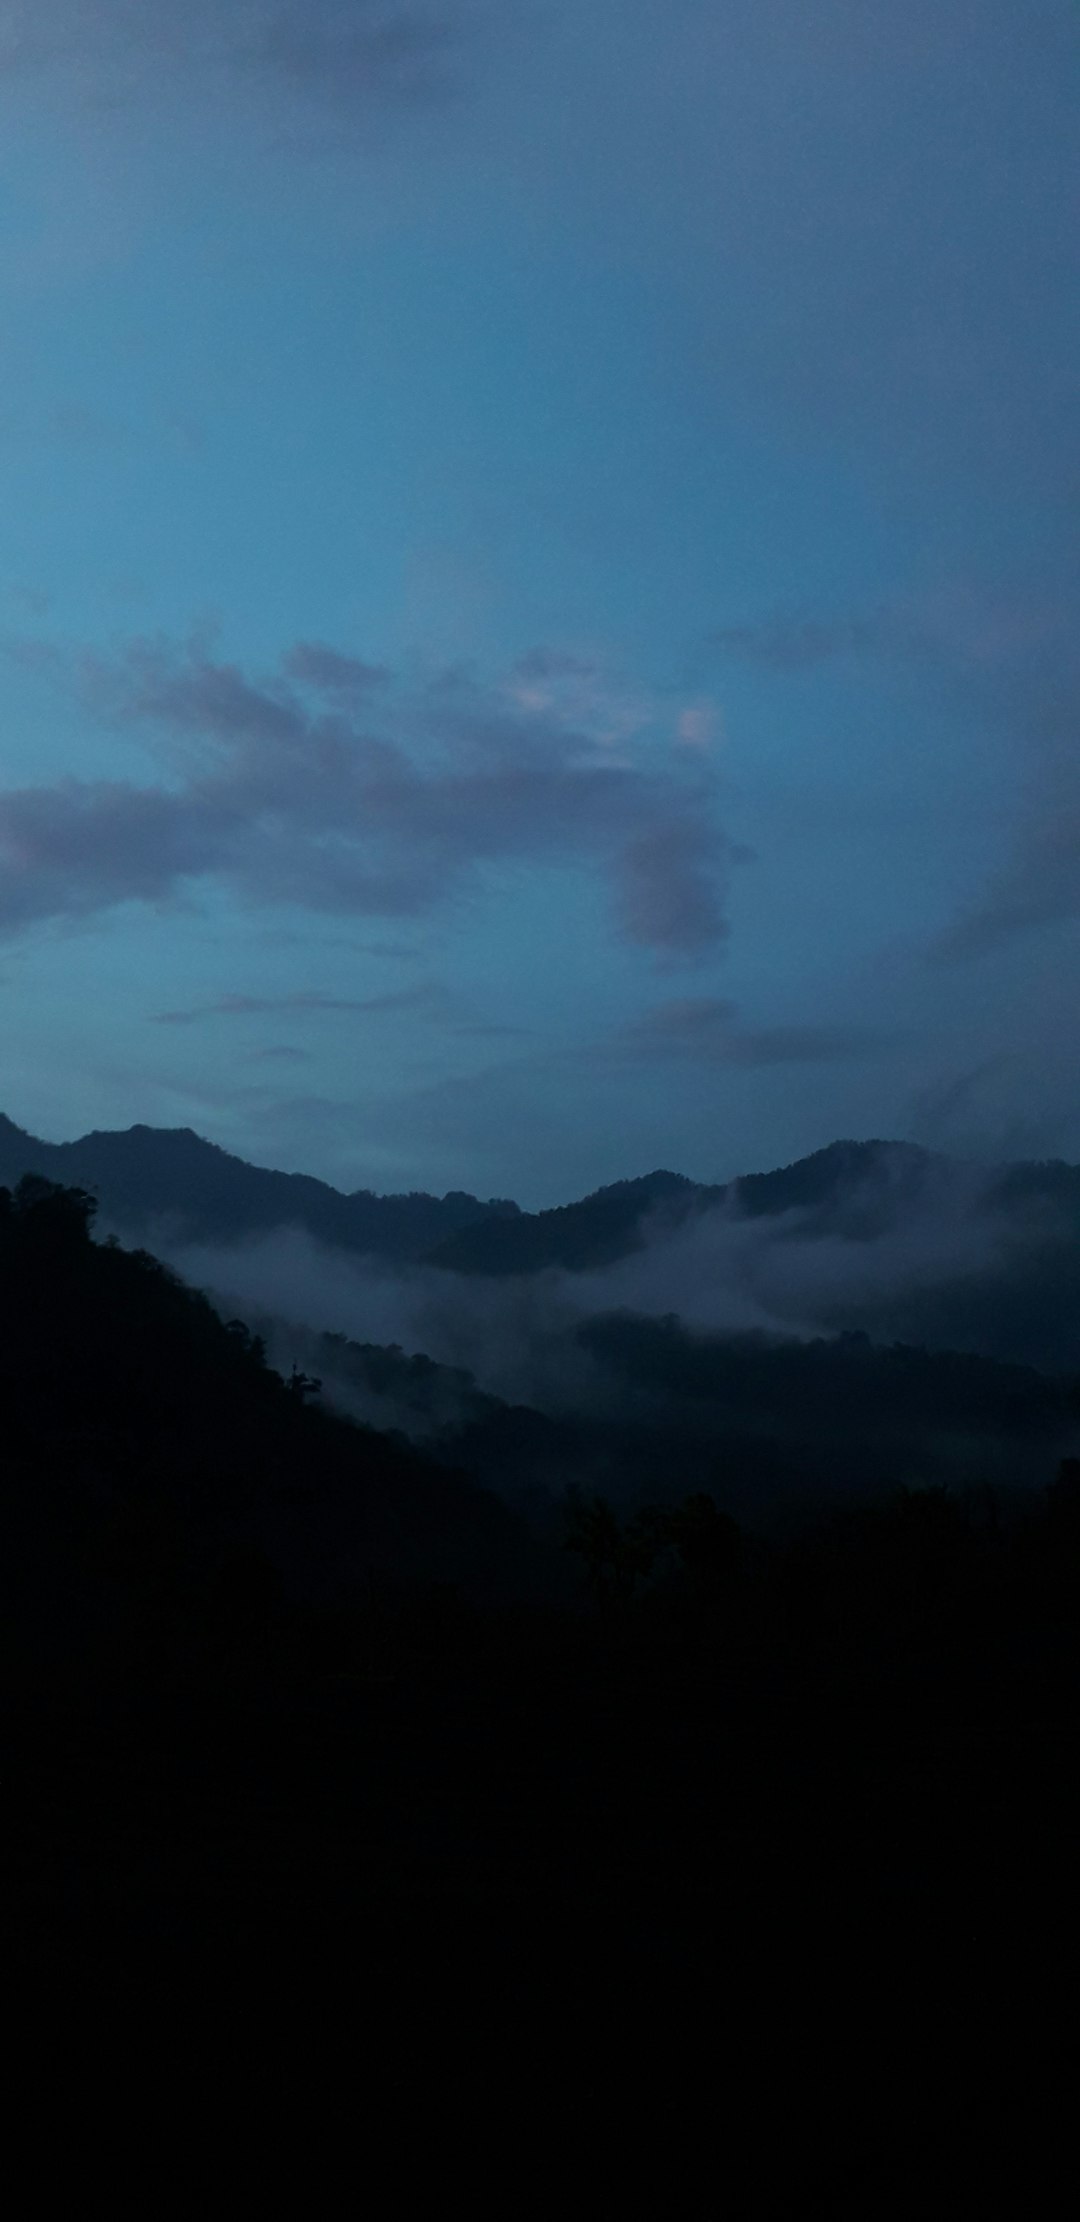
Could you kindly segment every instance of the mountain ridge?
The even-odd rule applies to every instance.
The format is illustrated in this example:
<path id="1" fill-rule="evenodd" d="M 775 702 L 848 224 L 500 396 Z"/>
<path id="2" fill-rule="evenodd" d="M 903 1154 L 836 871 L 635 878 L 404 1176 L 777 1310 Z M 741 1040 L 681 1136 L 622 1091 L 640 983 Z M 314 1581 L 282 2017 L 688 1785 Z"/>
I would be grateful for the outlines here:
<path id="1" fill-rule="evenodd" d="M 709 1184 L 663 1168 L 610 1183 L 567 1203 L 530 1213 L 508 1199 L 481 1199 L 464 1190 L 378 1194 L 368 1189 L 342 1191 L 314 1176 L 257 1166 L 186 1128 L 156 1128 L 140 1122 L 124 1130 L 94 1130 L 68 1143 L 42 1142 L 0 1112 L 0 1183 L 12 1185 L 26 1172 L 95 1192 L 103 1214 L 129 1233 L 168 1232 L 180 1241 L 229 1243 L 296 1226 L 336 1249 L 467 1275 L 504 1279 L 554 1269 L 575 1272 L 603 1269 L 640 1249 L 660 1231 L 671 1233 L 705 1210 L 724 1209 L 740 1220 L 797 1213 L 808 1234 L 834 1228 L 850 1239 L 869 1239 L 934 1198 L 934 1183 L 970 1180 L 990 1205 L 1048 1211 L 1062 1230 L 1080 1238 L 1080 1168 L 1056 1159 L 976 1168 L 905 1141 L 839 1139 L 782 1167 Z"/>
<path id="2" fill-rule="evenodd" d="M 0 1181 L 12 1186 L 27 1172 L 94 1191 L 105 1214 L 133 1231 L 169 1221 L 184 1240 L 221 1242 L 240 1239 L 286 1225 L 303 1227 L 319 1239 L 350 1250 L 407 1261 L 424 1256 L 435 1243 L 476 1216 L 517 1210 L 499 1199 L 487 1203 L 457 1190 L 439 1198 L 417 1192 L 382 1197 L 368 1190 L 340 1191 L 314 1176 L 255 1166 L 185 1127 L 164 1129 L 138 1123 L 125 1130 L 94 1130 L 70 1142 L 50 1143 L 30 1135 L 0 1112 Z"/>

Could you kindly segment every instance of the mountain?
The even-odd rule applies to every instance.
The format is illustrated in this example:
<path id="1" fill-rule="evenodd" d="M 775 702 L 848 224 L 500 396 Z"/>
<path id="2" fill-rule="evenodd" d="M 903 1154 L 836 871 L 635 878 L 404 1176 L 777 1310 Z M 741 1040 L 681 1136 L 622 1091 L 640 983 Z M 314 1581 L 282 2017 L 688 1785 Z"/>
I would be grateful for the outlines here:
<path id="1" fill-rule="evenodd" d="M 1070 1731 L 1079 1703 L 1080 1463 L 1055 1463 L 1064 1392 L 1020 1373 L 911 1353 L 692 1337 L 671 1321 L 593 1320 L 581 1329 L 625 1416 L 606 1444 L 613 1476 L 630 1450 L 654 1464 L 645 1503 L 569 1493 L 542 1539 L 459 1473 L 316 1407 L 312 1380 L 271 1373 L 257 1341 L 145 1254 L 90 1240 L 88 1198 L 34 1179 L 0 1195 L 0 1762 L 6 1798 L 0 1936 L 12 2028 L 52 2106 L 61 2038 L 75 2034 L 73 2079 L 109 2107 L 130 2093 L 132 2036 L 160 2079 L 176 2059 L 220 2062 L 231 2123 L 241 2057 L 256 2089 L 257 2144 L 269 2091 L 294 2106 L 301 2052 L 319 2091 L 404 2109 L 406 2135 L 430 2083 L 474 2143 L 475 2106 L 508 2108 L 522 2078 L 518 2025 L 558 2052 L 550 2087 L 532 2077 L 521 2135 L 530 2153 L 538 2102 L 574 2141 L 600 2119 L 603 2167 L 624 2123 L 597 2113 L 597 2058 L 613 2068 L 661 2139 L 656 2205 L 669 2205 L 672 2145 L 708 2119 L 720 2073 L 731 2109 L 715 2174 L 738 2212 L 883 2213 L 918 2114 L 901 2072 L 924 2020 L 917 2079 L 957 2106 L 957 2041 L 999 2052 L 1009 1967 L 1061 1968 L 1062 1999 L 1031 1988 L 1019 2003 L 1024 2029 L 1057 2028 L 1071 1992 L 1076 1859 Z M 505 1474 L 545 1456 L 545 1421 L 484 1396 L 464 1373 L 328 1336 L 321 1351 L 362 1390 L 454 1423 Z M 862 1449 L 884 1415 L 889 1426 L 1029 1439 L 1036 1483 L 1024 1502 L 932 1486 L 926 1467 L 867 1502 Z M 829 1467 L 845 1433 L 865 1492 L 845 1510 L 766 1536 L 733 1521 L 708 1484 L 762 1481 L 760 1420 Z M 972 2188 L 970 2117 L 961 2110 L 953 2132 L 957 2202 Z M 775 2002 L 785 2034 L 783 2139 L 776 2130 Z M 841 2056 L 819 2010 L 826 1995 L 852 2042 Z M 489 2055 L 492 2030 L 509 2058 L 505 2102 Z M 852 2121 L 869 2121 L 874 2139 L 852 2163 Z M 944 1968 L 957 1988 L 935 2040 Z M 692 1458 L 684 1415 L 700 1409 L 705 1423 Z M 570 1479 L 558 1432 L 546 1433 L 555 1471 Z M 725 1411 L 741 1434 L 712 1434 Z"/>
<path id="2" fill-rule="evenodd" d="M 869 1240 L 925 1205 L 936 1184 L 950 1175 L 950 1161 L 913 1144 L 884 1140 L 858 1142 L 841 1140 L 776 1171 L 740 1176 L 725 1184 L 702 1184 L 666 1170 L 603 1187 L 580 1201 L 536 1213 L 522 1212 L 474 1220 L 449 1234 L 432 1253 L 430 1262 L 462 1273 L 506 1276 L 558 1267 L 572 1272 L 602 1268 L 674 1230 L 700 1212 L 720 1207 L 738 1219 L 775 1217 L 799 1212 L 806 1237 L 829 1232 Z M 993 1198 L 1006 1205 L 1039 1200 L 1068 1205 L 1080 1228 L 1080 1169 L 1063 1166 L 1020 1165 L 978 1178 Z"/>
<path id="3" fill-rule="evenodd" d="M 740 1177 L 726 1184 L 702 1184 L 666 1170 L 603 1187 L 580 1201 L 548 1210 L 473 1221 L 448 1235 L 433 1252 L 430 1262 L 465 1274 L 518 1275 L 556 1266 L 569 1271 L 595 1270 L 611 1264 L 706 1209 L 723 1206 L 739 1217 L 777 1216 L 794 1210 L 808 1215 L 808 1227 L 855 1207 L 868 1232 L 917 1202 L 944 1161 L 913 1145 L 883 1141 L 837 1142 L 783 1169 Z"/>
<path id="4" fill-rule="evenodd" d="M 695 1209 L 724 1198 L 725 1190 L 695 1183 L 685 1176 L 660 1170 L 643 1177 L 606 1186 L 578 1202 L 535 1213 L 521 1212 L 466 1225 L 449 1235 L 432 1251 L 429 1262 L 456 1272 L 501 1276 L 532 1273 L 551 1266 L 579 1272 L 612 1264 L 641 1244 L 647 1224 L 676 1225 Z"/>
<path id="5" fill-rule="evenodd" d="M 181 1605 L 196 1616 L 225 1569 L 255 1559 L 293 1596 L 324 1596 L 378 1578 L 455 1582 L 466 1595 L 511 1589 L 529 1551 L 507 1507 L 405 1444 L 309 1402 L 317 1386 L 300 1373 L 287 1382 L 266 1363 L 262 1345 L 241 1322 L 224 1322 L 209 1303 L 148 1254 L 90 1240 L 90 1199 L 30 1177 L 14 1192 L 0 1186 L 0 1503 L 4 1533 L 0 1615 L 9 1641 L 16 1623 L 29 1649 L 84 1644 L 88 1661 L 110 1649 L 109 1619 L 130 1576 L 146 1586 L 146 1610 L 170 1622 Z"/>
<path id="6" fill-rule="evenodd" d="M 439 1198 L 421 1193 L 381 1196 L 362 1189 L 346 1195 L 316 1178 L 258 1168 L 201 1138 L 190 1129 L 158 1129 L 138 1124 L 125 1131 L 93 1132 L 71 1143 L 51 1144 L 30 1136 L 0 1113 L 0 1182 L 13 1187 L 26 1172 L 63 1184 L 83 1186 L 97 1197 L 102 1213 L 129 1234 L 151 1236 L 165 1223 L 173 1240 L 224 1243 L 287 1226 L 302 1228 L 326 1244 L 404 1262 L 422 1258 L 443 1240 L 474 1222 L 516 1214 L 516 1205 L 502 1201 L 485 1203 L 458 1191 Z"/>
<path id="7" fill-rule="evenodd" d="M 810 1338 L 695 1332 L 675 1319 L 624 1312 L 595 1314 L 548 1336 L 538 1404 L 514 1403 L 481 1388 L 471 1371 L 390 1345 L 362 1343 L 250 1311 L 248 1318 L 283 1375 L 295 1368 L 319 1379 L 327 1405 L 419 1447 L 425 1455 L 507 1501 L 538 1537 L 559 1534 L 568 1489 L 600 1494 L 617 1509 L 670 1503 L 692 1491 L 707 1492 L 721 1509 L 762 1534 L 805 1520 L 811 1507 L 878 1502 L 903 1483 L 1029 1494 L 1077 1444 L 1080 1386 L 1075 1379 L 978 1355 L 899 1343 L 881 1348 L 860 1332 Z"/>
<path id="8" fill-rule="evenodd" d="M 679 1311 L 697 1283 L 741 1289 L 779 1329 L 833 1335 L 858 1330 L 880 1343 L 925 1344 L 1068 1373 L 1080 1367 L 1080 1168 L 1057 1161 L 979 1167 L 896 1141 L 837 1142 L 785 1167 L 710 1187 L 663 1172 L 619 1185 L 557 1210 L 474 1222 L 455 1231 L 436 1248 L 430 1261 L 468 1276 L 519 1277 L 553 1266 L 569 1272 L 603 1268 L 647 1249 L 656 1260 L 664 1307 Z M 702 1241 L 682 1258 L 671 1240 L 701 1220 Z M 761 1241 L 748 1241 L 755 1222 L 761 1226 Z"/>
<path id="9" fill-rule="evenodd" d="M 695 1265 L 672 1254 L 663 1309 L 681 1310 L 688 1272 L 721 1284 L 733 1271 L 724 1224 L 740 1230 L 738 1266 L 761 1313 L 783 1332 L 866 1332 L 876 1341 L 953 1348 L 1065 1372 L 1080 1363 L 1080 1168 L 1055 1161 L 975 1167 L 896 1140 L 839 1141 L 785 1167 L 710 1185 L 664 1169 L 611 1184 L 578 1201 L 535 1213 L 461 1192 L 380 1196 L 364 1189 L 345 1195 L 319 1179 L 256 1167 L 192 1133 L 137 1125 L 123 1132 L 95 1132 L 63 1145 L 42 1142 L 0 1115 L 0 1182 L 14 1184 L 26 1171 L 94 1193 L 106 1224 L 168 1256 L 190 1242 L 224 1247 L 286 1227 L 303 1229 L 327 1248 L 494 1282 L 556 1269 L 572 1274 L 603 1270 L 646 1250 L 662 1258 L 680 1232 L 702 1222 L 702 1257 Z M 762 1242 L 749 1242 L 755 1223 L 761 1223 Z"/>

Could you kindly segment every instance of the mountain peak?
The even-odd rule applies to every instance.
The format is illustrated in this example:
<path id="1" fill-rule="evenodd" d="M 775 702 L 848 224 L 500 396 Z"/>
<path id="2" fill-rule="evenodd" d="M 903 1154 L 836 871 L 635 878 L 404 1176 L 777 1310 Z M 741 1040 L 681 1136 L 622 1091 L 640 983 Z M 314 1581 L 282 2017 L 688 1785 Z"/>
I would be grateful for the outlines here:
<path id="1" fill-rule="evenodd" d="M 688 1176 L 663 1169 L 655 1169 L 647 1174 L 619 1180 L 605 1185 L 594 1192 L 596 1197 L 603 1197 L 657 1195 L 679 1193 L 695 1185 Z"/>
<path id="2" fill-rule="evenodd" d="M 36 1173 L 64 1185 L 75 1185 L 96 1191 L 103 1216 L 130 1237 L 154 1239 L 165 1225 L 174 1239 L 220 1244 L 249 1239 L 282 1228 L 302 1229 L 323 1246 L 408 1262 L 423 1260 L 445 1238 L 481 1218 L 512 1216 L 516 1207 L 505 1203 L 486 1205 L 460 1191 L 441 1198 L 419 1192 L 389 1198 L 361 1190 L 347 1196 L 318 1178 L 253 1165 L 186 1127 L 164 1128 L 137 1121 L 125 1130 L 96 1130 L 66 1144 L 40 1142 L 0 1116 L 0 1181 L 14 1186 L 24 1173 Z"/>

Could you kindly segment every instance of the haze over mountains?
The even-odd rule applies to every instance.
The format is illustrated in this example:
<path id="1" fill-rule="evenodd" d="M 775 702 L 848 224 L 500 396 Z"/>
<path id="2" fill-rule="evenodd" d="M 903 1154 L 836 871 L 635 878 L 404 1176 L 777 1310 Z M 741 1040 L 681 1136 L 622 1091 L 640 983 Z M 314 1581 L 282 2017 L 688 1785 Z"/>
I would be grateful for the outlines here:
<path id="1" fill-rule="evenodd" d="M 1056 1161 L 973 1167 L 911 1144 L 886 1140 L 838 1141 L 788 1166 L 710 1185 L 664 1169 L 616 1182 L 560 1207 L 529 1213 L 508 1198 L 481 1200 L 466 1191 L 381 1195 L 366 1189 L 345 1193 L 314 1177 L 257 1167 L 186 1129 L 159 1129 L 140 1124 L 123 1131 L 95 1131 L 68 1143 L 43 1142 L 0 1113 L 0 1180 L 10 1185 L 27 1172 L 92 1190 L 105 1217 L 134 1236 L 164 1229 L 173 1241 L 229 1243 L 292 1227 L 336 1248 L 378 1259 L 430 1264 L 457 1273 L 495 1277 L 521 1276 L 553 1268 L 580 1274 L 612 1265 L 683 1227 L 721 1212 L 731 1221 L 797 1219 L 802 1239 L 871 1243 L 940 1209 L 945 1197 L 986 1219 L 1025 1224 L 1032 1238 L 1057 1246 L 1080 1242 L 1080 1167 Z"/>
<path id="2" fill-rule="evenodd" d="M 577 1330 L 581 1354 L 609 1379 L 609 1408 L 571 1422 L 503 1405 L 429 1361 L 318 1338 L 338 1380 L 427 1414 L 434 1457 L 327 1411 L 306 1372 L 282 1380 L 244 1324 L 228 1320 L 146 1252 L 91 1239 L 91 1200 L 33 1175 L 0 1190 L 0 1406 L 5 1414 L 0 1568 L 7 1828 L 2 1923 L 7 1964 L 50 2018 L 50 2072 L 73 1964 L 90 1978 L 97 2046 L 106 2002 L 136 1973 L 175 2017 L 187 1983 L 197 2016 L 235 1978 L 246 2032 L 277 2010 L 273 2049 L 324 2025 L 314 1993 L 327 1967 L 337 1976 L 335 2041 L 354 1990 L 383 2047 L 394 2007 L 412 2017 L 425 1979 L 482 2003 L 493 2027 L 525 1982 L 564 2011 L 575 1967 L 591 1996 L 624 1978 L 642 2028 L 682 2031 L 678 1994 L 707 1958 L 746 1998 L 739 2028 L 776 1967 L 808 1953 L 807 1995 L 836 1994 L 838 1949 L 857 1957 L 883 1900 L 898 1959 L 941 1960 L 925 1846 L 950 1877 L 940 1935 L 955 1937 L 957 1889 L 981 1950 L 1006 1884 L 1022 1904 L 1067 1903 L 1076 1860 L 1050 1833 L 1073 1776 L 1053 1725 L 1073 1707 L 1080 1463 L 1054 1465 L 1076 1410 L 1070 1385 L 982 1359 L 832 1341 L 691 1336 L 674 1320 L 594 1316 Z M 925 1487 L 951 1437 L 956 1479 L 986 1477 L 989 1450 L 1029 1460 L 1027 1496 Z M 801 1492 L 802 1516 L 763 1529 L 754 1500 Z M 809 2029 L 795 2065 L 808 2113 L 819 2113 Z M 924 1486 L 898 1490 L 904 1441 Z M 816 1517 L 831 1474 L 835 1517 Z M 605 1480 L 607 1502 L 572 1486 Z M 992 1887 L 977 1863 L 992 1846 Z"/>
<path id="3" fill-rule="evenodd" d="M 539 1214 L 469 1196 L 341 1194 L 319 1181 L 253 1167 L 186 1130 L 91 1134 L 69 1144 L 44 1144 L 0 1118 L 0 1183 L 33 1172 L 95 1192 L 103 1230 L 146 1245 L 262 1337 L 281 1372 L 297 1366 L 321 1379 L 325 1402 L 369 1426 L 389 1430 L 549 1523 L 568 1486 L 599 1490 L 618 1503 L 655 1501 L 692 1482 L 744 1519 L 913 1482 L 1027 1487 L 1075 1448 L 1080 1340 L 1080 1170 L 1063 1164 L 963 1165 L 903 1143 L 842 1141 L 788 1167 L 711 1186 L 662 1170 Z"/>
<path id="4" fill-rule="evenodd" d="M 165 1222 L 177 1238 L 223 1242 L 286 1226 L 300 1226 L 318 1238 L 350 1250 L 391 1258 L 423 1257 L 440 1241 L 481 1217 L 517 1211 L 510 1203 L 482 1203 L 467 1194 L 450 1194 L 440 1199 L 421 1194 L 381 1197 L 363 1189 L 348 1196 L 309 1176 L 287 1174 L 252 1166 L 186 1129 L 161 1129 L 140 1125 L 119 1132 L 94 1132 L 68 1143 L 52 1144 L 29 1135 L 0 1113 L 0 1180 L 10 1185 L 28 1170 L 60 1183 L 81 1184 L 97 1194 L 103 1212 L 132 1233 L 145 1233 Z"/>

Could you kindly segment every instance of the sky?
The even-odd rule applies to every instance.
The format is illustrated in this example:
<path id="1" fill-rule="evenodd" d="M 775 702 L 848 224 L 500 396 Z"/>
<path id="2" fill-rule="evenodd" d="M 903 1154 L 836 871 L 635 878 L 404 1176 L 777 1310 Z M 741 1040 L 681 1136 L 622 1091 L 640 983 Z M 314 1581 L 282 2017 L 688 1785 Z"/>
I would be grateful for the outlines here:
<path id="1" fill-rule="evenodd" d="M 137 1122 L 193 1128 L 248 1158 L 379 1190 L 464 1188 L 543 1206 L 661 1164 L 710 1180 L 786 1162 L 837 1137 L 899 1136 L 965 1155 L 1080 1155 L 1080 4 L 1069 0 L 269 0 L 0 0 L 0 1110 L 50 1140 Z"/>

